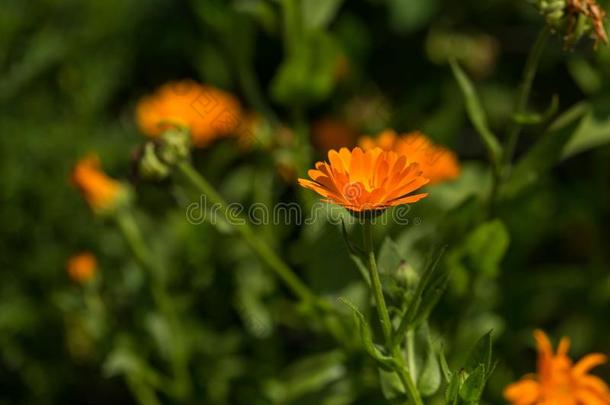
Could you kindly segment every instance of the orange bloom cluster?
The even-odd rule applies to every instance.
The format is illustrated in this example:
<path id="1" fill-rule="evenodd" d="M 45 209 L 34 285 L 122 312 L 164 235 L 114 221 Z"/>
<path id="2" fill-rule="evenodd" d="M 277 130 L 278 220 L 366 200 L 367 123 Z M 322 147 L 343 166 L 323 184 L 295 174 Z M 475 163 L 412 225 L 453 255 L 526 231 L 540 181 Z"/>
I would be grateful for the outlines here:
<path id="1" fill-rule="evenodd" d="M 94 255 L 89 252 L 83 252 L 70 258 L 67 263 L 67 272 L 70 278 L 74 281 L 83 284 L 87 282 L 93 278 L 97 270 L 97 263 Z"/>
<path id="2" fill-rule="evenodd" d="M 394 130 L 385 130 L 375 138 L 366 136 L 359 139 L 359 145 L 365 150 L 377 147 L 387 150 L 392 150 L 401 155 L 405 155 L 411 161 L 418 162 L 425 176 L 430 179 L 430 184 L 433 184 L 453 179 L 459 176 L 460 170 L 459 162 L 455 153 L 443 147 L 436 145 L 428 138 L 420 132 L 413 132 L 399 136 Z"/>
<path id="3" fill-rule="evenodd" d="M 100 163 L 99 158 L 95 155 L 90 155 L 78 161 L 72 172 L 72 182 L 79 190 L 91 208 L 95 211 L 102 211 L 110 208 L 114 206 L 123 191 L 123 187 L 121 183 L 107 176 L 100 168 Z"/>
<path id="4" fill-rule="evenodd" d="M 308 171 L 308 175 L 313 180 L 297 179 L 300 185 L 316 192 L 326 198 L 325 201 L 340 205 L 353 212 L 379 211 L 394 206 L 416 202 L 428 195 L 424 193 L 410 195 L 415 191 L 430 181 L 422 175 L 422 171 L 416 162 L 408 161 L 406 156 L 376 148 L 365 151 L 357 147 L 352 150 L 343 148 L 338 151 L 332 150 L 328 151 L 328 162 L 317 162 L 314 169 Z"/>
<path id="5" fill-rule="evenodd" d="M 142 98 L 138 103 L 136 110 L 137 121 L 141 131 L 149 137 L 157 137 L 170 128 L 187 128 L 190 132 L 193 145 L 197 147 L 205 146 L 218 137 L 236 132 L 241 124 L 241 109 L 238 100 L 228 93 L 216 88 L 199 84 L 193 81 L 169 82 L 162 86 L 153 94 Z"/>
<path id="6" fill-rule="evenodd" d="M 527 375 L 517 382 L 507 386 L 504 392 L 505 399 L 513 405 L 610 405 L 610 390 L 604 381 L 597 377 L 587 373 L 593 368 L 608 361 L 604 354 L 589 354 L 574 365 L 567 354 L 570 346 L 569 338 L 562 338 L 555 354 L 547 336 L 538 329 L 534 334 L 538 349 L 537 375 Z"/>

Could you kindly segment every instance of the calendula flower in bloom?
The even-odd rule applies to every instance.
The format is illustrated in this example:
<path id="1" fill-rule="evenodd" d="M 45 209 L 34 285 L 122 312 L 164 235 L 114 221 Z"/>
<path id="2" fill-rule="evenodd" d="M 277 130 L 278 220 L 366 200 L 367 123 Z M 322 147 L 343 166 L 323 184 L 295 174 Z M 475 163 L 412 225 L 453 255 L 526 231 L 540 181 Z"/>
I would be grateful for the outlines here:
<path id="1" fill-rule="evenodd" d="M 227 92 L 210 86 L 202 85 L 193 81 L 170 82 L 162 86 L 154 93 L 141 99 L 138 103 L 136 110 L 137 122 L 141 131 L 146 135 L 153 138 L 158 137 L 169 128 L 185 128 L 190 131 L 192 143 L 197 147 L 205 146 L 217 138 L 237 131 L 241 123 L 241 109 L 238 100 Z"/>
<path id="2" fill-rule="evenodd" d="M 359 145 L 365 150 L 377 147 L 387 150 L 392 150 L 400 155 L 404 155 L 411 161 L 419 163 L 420 167 L 423 172 L 424 176 L 430 179 L 430 184 L 433 184 L 453 179 L 459 176 L 460 170 L 459 162 L 455 153 L 448 149 L 441 146 L 436 145 L 428 138 L 420 132 L 413 132 L 399 136 L 394 130 L 385 130 L 375 138 L 367 136 L 360 138 Z"/>
<path id="3" fill-rule="evenodd" d="M 74 281 L 83 284 L 89 281 L 94 277 L 97 270 L 97 262 L 94 255 L 89 252 L 83 252 L 70 258 L 67 263 L 67 272 L 70 278 Z"/>
<path id="4" fill-rule="evenodd" d="M 553 352 L 552 346 L 547 336 L 538 329 L 534 334 L 538 349 L 537 374 L 524 376 L 521 380 L 506 387 L 504 393 L 504 398 L 513 405 L 610 405 L 610 392 L 606 383 L 598 377 L 588 373 L 591 369 L 608 361 L 604 354 L 589 354 L 574 364 L 568 356 L 570 342 L 568 338 L 563 338 L 560 342 L 556 353 Z"/>
<path id="5" fill-rule="evenodd" d="M 73 169 L 71 178 L 73 183 L 79 190 L 91 208 L 96 212 L 100 212 L 107 211 L 115 207 L 117 203 L 125 193 L 124 186 L 119 182 L 109 177 L 101 170 L 99 158 L 95 155 L 89 155 L 78 162 Z"/>
<path id="6" fill-rule="evenodd" d="M 418 163 L 408 160 L 406 156 L 398 154 L 392 151 L 384 151 L 380 148 L 375 148 L 365 151 L 357 147 L 351 150 L 342 147 L 339 151 L 333 150 L 328 151 L 328 162 L 317 162 L 314 169 L 307 171 L 311 180 L 305 179 L 298 179 L 298 183 L 304 187 L 312 190 L 325 197 L 325 201 L 343 206 L 350 211 L 357 213 L 375 211 L 380 211 L 389 207 L 416 202 L 427 196 L 427 193 L 411 194 L 430 181 L 423 174 Z"/>

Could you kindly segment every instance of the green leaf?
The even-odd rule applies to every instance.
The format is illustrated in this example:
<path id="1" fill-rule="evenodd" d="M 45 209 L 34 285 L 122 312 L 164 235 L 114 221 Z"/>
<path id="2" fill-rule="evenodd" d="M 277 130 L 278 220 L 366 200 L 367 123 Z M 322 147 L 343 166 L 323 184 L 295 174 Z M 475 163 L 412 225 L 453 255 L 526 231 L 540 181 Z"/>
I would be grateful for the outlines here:
<path id="1" fill-rule="evenodd" d="M 453 373 L 445 394 L 445 400 L 446 404 L 457 404 L 460 388 L 462 384 L 462 380 L 464 375 L 463 370 Z"/>
<path id="2" fill-rule="evenodd" d="M 468 237 L 465 244 L 465 253 L 469 259 L 469 263 L 479 272 L 489 277 L 495 277 L 499 272 L 499 265 L 505 254 L 509 245 L 510 236 L 505 226 L 501 220 L 497 219 L 484 223 L 477 227 Z"/>
<path id="3" fill-rule="evenodd" d="M 422 276 L 407 308 L 402 318 L 398 329 L 394 338 L 401 338 L 408 329 L 417 327 L 421 322 L 425 321 L 432 310 L 440 298 L 447 285 L 449 274 L 447 266 L 437 266 L 446 248 L 445 246 L 438 251 L 431 254 L 428 259 Z"/>
<path id="4" fill-rule="evenodd" d="M 387 0 L 392 27 L 397 31 L 402 32 L 411 32 L 425 26 L 433 17 L 439 6 L 438 0 L 412 0 L 408 1 L 400 0 Z"/>
<path id="5" fill-rule="evenodd" d="M 441 372 L 438 360 L 433 347 L 429 343 L 428 349 L 427 358 L 420 376 L 418 380 L 418 387 L 422 396 L 427 397 L 436 393 L 440 387 L 441 383 Z"/>
<path id="6" fill-rule="evenodd" d="M 346 356 L 340 351 L 337 350 L 308 357 L 299 360 L 281 372 L 281 378 L 268 381 L 265 386 L 265 390 L 271 398 L 273 403 L 293 403 L 299 398 L 307 394 L 320 391 L 330 384 L 345 377 L 347 371 L 343 363 Z"/>
<path id="7" fill-rule="evenodd" d="M 138 381 L 143 382 L 158 389 L 162 388 L 167 383 L 161 375 L 160 375 L 149 365 L 133 351 L 124 346 L 119 346 L 109 354 L 103 365 L 104 374 L 109 377 L 119 375 L 124 375 L 131 376 Z"/>
<path id="8" fill-rule="evenodd" d="M 493 162 L 499 162 L 502 153 L 502 149 L 495 135 L 488 126 L 487 118 L 475 89 L 472 83 L 457 63 L 453 59 L 450 63 L 453 74 L 461 90 L 466 106 L 468 116 L 473 126 L 480 136 Z"/>
<path id="9" fill-rule="evenodd" d="M 404 260 L 404 258 L 400 255 L 398 247 L 394 241 L 390 238 L 386 237 L 379 251 L 377 262 L 380 273 L 391 275 L 395 274 L 397 269 L 398 269 Z"/>
<path id="10" fill-rule="evenodd" d="M 339 9 L 343 0 L 307 0 L 301 2 L 303 19 L 304 23 L 306 29 L 323 29 L 327 28 Z"/>
<path id="11" fill-rule="evenodd" d="M 404 387 L 401 381 L 396 372 L 379 369 L 379 377 L 382 391 L 384 398 L 392 402 L 396 401 L 398 403 L 404 403 L 404 399 L 406 394 Z"/>
<path id="12" fill-rule="evenodd" d="M 322 101 L 330 95 L 335 83 L 334 75 L 337 59 L 340 53 L 339 46 L 334 38 L 328 33 L 321 31 L 308 32 L 306 37 L 296 45 L 287 58 L 283 61 L 271 83 L 270 91 L 274 100 L 285 105 L 307 106 Z"/>
<path id="13" fill-rule="evenodd" d="M 372 334 L 367 322 L 366 321 L 364 316 L 356 306 L 346 299 L 342 297 L 337 299 L 349 308 L 350 308 L 354 316 L 356 324 L 359 330 L 362 342 L 366 351 L 386 369 L 389 371 L 394 369 L 396 366 L 395 360 L 391 357 L 383 355 L 375 345 L 373 341 Z"/>
<path id="14" fill-rule="evenodd" d="M 483 366 L 485 373 L 484 375 L 487 376 L 489 371 L 492 369 L 492 331 L 489 332 L 482 336 L 471 350 L 467 359 L 465 366 L 465 370 L 470 374 L 474 372 L 479 366 Z"/>
<path id="15" fill-rule="evenodd" d="M 452 376 L 453 374 L 450 369 L 445 355 L 443 347 L 439 352 L 439 357 L 441 369 L 442 372 L 446 382 L 448 383 L 452 380 Z"/>
<path id="16" fill-rule="evenodd" d="M 484 388 L 486 380 L 486 374 L 484 366 L 480 365 L 470 374 L 468 376 L 460 388 L 459 393 L 460 397 L 465 401 L 470 404 L 478 404 Z"/>
<path id="17" fill-rule="evenodd" d="M 584 103 L 579 103 L 561 115 L 552 123 L 547 131 L 517 164 L 511 174 L 509 179 L 502 188 L 500 192 L 502 198 L 513 198 L 526 187 L 533 183 L 541 177 L 543 173 L 547 171 L 560 160 L 561 155 L 566 155 L 564 151 L 565 146 L 576 130 L 581 122 L 581 118 L 590 111 L 590 107 Z"/>
<path id="18" fill-rule="evenodd" d="M 367 267 L 363 258 L 365 254 L 363 250 L 358 246 L 351 241 L 345 225 L 345 223 L 342 218 L 341 225 L 341 230 L 342 236 L 348 248 L 349 253 L 350 257 L 357 267 L 368 286 L 371 286 L 371 282 L 369 272 Z"/>
<path id="19" fill-rule="evenodd" d="M 554 115 L 555 115 L 559 107 L 559 98 L 557 95 L 553 95 L 551 102 L 549 106 L 545 112 L 541 113 L 524 113 L 516 114 L 513 118 L 515 122 L 521 125 L 537 125 L 547 121 Z"/>
<path id="20" fill-rule="evenodd" d="M 562 151 L 561 159 L 563 159 L 610 142 L 610 114 L 609 99 L 604 99 L 594 103 L 581 121 L 578 127 L 568 141 Z"/>

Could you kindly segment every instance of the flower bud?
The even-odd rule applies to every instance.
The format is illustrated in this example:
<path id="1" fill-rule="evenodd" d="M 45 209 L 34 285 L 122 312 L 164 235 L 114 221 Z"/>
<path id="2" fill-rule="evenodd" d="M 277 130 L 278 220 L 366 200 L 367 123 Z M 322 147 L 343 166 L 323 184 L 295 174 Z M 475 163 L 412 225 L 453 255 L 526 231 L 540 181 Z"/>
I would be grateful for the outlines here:
<path id="1" fill-rule="evenodd" d="M 165 179 L 170 174 L 170 169 L 167 164 L 161 161 L 157 155 L 156 146 L 153 142 L 146 142 L 143 147 L 143 151 L 138 163 L 138 173 L 143 179 L 161 180 Z"/>
<path id="2" fill-rule="evenodd" d="M 67 263 L 67 273 L 72 280 L 80 284 L 85 284 L 93 279 L 97 271 L 97 262 L 94 255 L 89 252 L 83 252 L 70 258 Z"/>
<path id="3" fill-rule="evenodd" d="M 81 193 L 83 197 L 93 211 L 99 215 L 108 215 L 114 213 L 119 208 L 128 204 L 132 198 L 128 188 L 120 182 L 109 177 L 101 170 L 99 159 L 96 155 L 89 155 L 79 161 L 73 169 L 71 178 L 73 183 Z"/>

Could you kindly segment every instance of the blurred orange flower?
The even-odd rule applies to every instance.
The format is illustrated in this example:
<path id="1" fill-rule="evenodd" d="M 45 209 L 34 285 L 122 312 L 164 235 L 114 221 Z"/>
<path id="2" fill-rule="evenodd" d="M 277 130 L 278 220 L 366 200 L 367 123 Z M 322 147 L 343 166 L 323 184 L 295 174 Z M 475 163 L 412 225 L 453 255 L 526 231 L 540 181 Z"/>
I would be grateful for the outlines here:
<path id="1" fill-rule="evenodd" d="M 513 405 L 610 405 L 610 392 L 606 383 L 599 378 L 587 373 L 593 368 L 607 361 L 606 355 L 600 354 L 589 354 L 574 365 L 567 354 L 570 346 L 569 338 L 563 338 L 560 342 L 556 354 L 553 353 L 553 349 L 547 336 L 541 330 L 535 330 L 534 335 L 538 349 L 537 375 L 525 375 L 521 380 L 506 387 L 503 396 Z"/>
<path id="2" fill-rule="evenodd" d="M 121 183 L 109 177 L 101 170 L 99 158 L 95 155 L 89 155 L 79 161 L 73 169 L 71 178 L 73 183 L 79 190 L 91 208 L 95 211 L 103 211 L 115 206 L 124 189 Z"/>
<path id="3" fill-rule="evenodd" d="M 190 132 L 193 145 L 197 147 L 205 146 L 218 137 L 236 132 L 241 125 L 242 115 L 239 103 L 235 97 L 225 91 L 209 86 L 202 85 L 193 81 L 186 80 L 177 82 L 169 82 L 160 87 L 154 94 L 144 97 L 138 102 L 136 110 L 137 121 L 141 131 L 149 137 L 158 137 L 166 130 L 173 127 L 186 127 Z"/>
<path id="4" fill-rule="evenodd" d="M 448 149 L 434 144 L 430 139 L 420 132 L 413 132 L 399 136 L 394 130 L 385 130 L 375 138 L 365 136 L 360 138 L 359 142 L 359 146 L 366 150 L 375 147 L 379 147 L 385 150 L 392 150 L 401 155 L 405 155 L 410 161 L 414 161 L 419 163 L 424 175 L 430 179 L 430 184 L 433 184 L 453 179 L 459 176 L 460 170 L 459 162 L 455 153 Z"/>
<path id="5" fill-rule="evenodd" d="M 89 252 L 83 252 L 73 256 L 67 261 L 67 271 L 70 278 L 74 281 L 83 284 L 91 280 L 94 276 L 97 270 L 97 262 L 94 255 Z"/>
<path id="6" fill-rule="evenodd" d="M 337 150 L 343 147 L 353 148 L 357 137 L 357 132 L 345 122 L 340 120 L 328 117 L 325 117 L 313 123 L 312 128 L 312 140 L 315 147 L 319 150 L 325 153 L 333 148 Z"/>
<path id="7" fill-rule="evenodd" d="M 316 192 L 326 198 L 326 202 L 340 205 L 353 212 L 379 211 L 394 206 L 416 202 L 428 195 L 424 193 L 410 195 L 416 190 L 426 184 L 429 180 L 423 176 L 419 165 L 392 151 L 384 151 L 378 147 L 365 151 L 358 147 L 351 150 L 343 148 L 338 151 L 332 149 L 328 153 L 328 162 L 317 162 L 314 169 L 307 172 L 312 180 L 298 179 L 300 185 Z"/>

